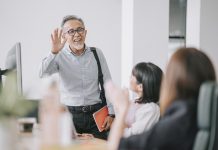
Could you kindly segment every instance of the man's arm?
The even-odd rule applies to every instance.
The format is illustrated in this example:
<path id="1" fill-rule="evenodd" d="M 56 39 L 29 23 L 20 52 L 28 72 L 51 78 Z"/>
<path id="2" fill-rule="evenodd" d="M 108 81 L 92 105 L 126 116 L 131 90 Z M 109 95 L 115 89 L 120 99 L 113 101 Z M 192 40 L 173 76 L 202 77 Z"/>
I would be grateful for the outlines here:
<path id="1" fill-rule="evenodd" d="M 57 72 L 58 70 L 58 65 L 55 61 L 56 55 L 58 54 L 54 54 L 50 53 L 48 56 L 43 59 L 40 67 L 40 72 L 39 76 L 42 77 L 48 76 L 52 74 Z"/>
<path id="2" fill-rule="evenodd" d="M 41 65 L 40 72 L 40 77 L 44 77 L 45 76 L 50 75 L 57 72 L 58 70 L 58 65 L 56 61 L 56 58 L 58 54 L 64 46 L 66 42 L 66 38 L 65 37 L 63 33 L 62 35 L 62 30 L 57 28 L 58 29 L 55 29 L 51 35 L 51 41 L 52 45 L 51 52 L 48 57 L 44 58 Z"/>

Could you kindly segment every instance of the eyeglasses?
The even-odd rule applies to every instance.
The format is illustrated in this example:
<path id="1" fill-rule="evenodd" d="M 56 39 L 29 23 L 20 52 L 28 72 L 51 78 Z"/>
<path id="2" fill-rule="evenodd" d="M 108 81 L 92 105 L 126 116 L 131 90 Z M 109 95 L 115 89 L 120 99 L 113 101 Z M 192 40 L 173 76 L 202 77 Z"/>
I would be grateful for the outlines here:
<path id="1" fill-rule="evenodd" d="M 74 36 L 76 33 L 76 32 L 81 35 L 82 34 L 84 33 L 85 29 L 80 27 L 75 30 L 73 29 L 69 29 L 67 32 L 70 36 Z"/>

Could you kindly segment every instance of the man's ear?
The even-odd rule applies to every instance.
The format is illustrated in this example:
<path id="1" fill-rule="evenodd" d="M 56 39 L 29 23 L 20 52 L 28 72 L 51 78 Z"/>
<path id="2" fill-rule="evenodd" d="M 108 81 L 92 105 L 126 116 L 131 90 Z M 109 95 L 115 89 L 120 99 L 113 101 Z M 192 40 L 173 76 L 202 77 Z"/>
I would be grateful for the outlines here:
<path id="1" fill-rule="evenodd" d="M 87 30 L 85 30 L 85 38 L 87 34 Z"/>

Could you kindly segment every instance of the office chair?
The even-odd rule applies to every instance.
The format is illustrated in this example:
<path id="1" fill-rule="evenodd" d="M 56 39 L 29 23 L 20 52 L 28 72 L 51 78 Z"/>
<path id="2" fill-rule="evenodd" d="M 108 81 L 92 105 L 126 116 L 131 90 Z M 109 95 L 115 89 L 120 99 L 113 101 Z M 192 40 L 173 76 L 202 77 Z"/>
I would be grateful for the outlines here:
<path id="1" fill-rule="evenodd" d="M 193 148 L 193 150 L 218 150 L 218 124 L 218 84 L 215 82 L 206 82 L 201 85 L 199 95 L 198 102 L 197 119 L 198 131 L 195 140 Z"/>

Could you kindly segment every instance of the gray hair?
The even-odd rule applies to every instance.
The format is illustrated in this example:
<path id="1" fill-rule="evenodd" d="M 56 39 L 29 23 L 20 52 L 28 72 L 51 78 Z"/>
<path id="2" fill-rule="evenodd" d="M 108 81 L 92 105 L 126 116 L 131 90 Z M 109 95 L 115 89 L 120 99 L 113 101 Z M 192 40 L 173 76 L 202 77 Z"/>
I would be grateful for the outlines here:
<path id="1" fill-rule="evenodd" d="M 66 22 L 70 20 L 77 20 L 82 23 L 83 26 L 85 27 L 84 23 L 82 19 L 74 15 L 68 15 L 64 17 L 61 23 L 61 27 L 63 27 Z"/>

